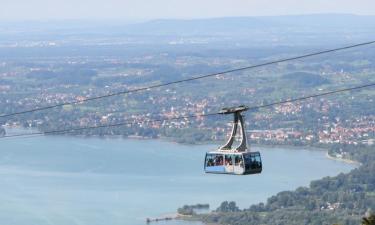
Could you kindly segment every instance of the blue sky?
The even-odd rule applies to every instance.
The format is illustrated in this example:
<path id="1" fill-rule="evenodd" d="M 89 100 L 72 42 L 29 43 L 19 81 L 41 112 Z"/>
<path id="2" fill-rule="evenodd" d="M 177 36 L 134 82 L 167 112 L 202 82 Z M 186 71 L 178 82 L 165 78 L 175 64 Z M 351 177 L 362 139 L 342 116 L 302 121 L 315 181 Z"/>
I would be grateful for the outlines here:
<path id="1" fill-rule="evenodd" d="M 375 0 L 0 0 L 0 20 L 50 20 L 73 19 L 89 19 L 98 20 L 109 19 L 132 20 L 138 20 L 162 18 L 182 18 L 186 19 L 197 18 L 217 17 L 240 16 L 253 16 L 276 15 L 327 13 L 344 13 L 368 15 L 375 15 Z"/>

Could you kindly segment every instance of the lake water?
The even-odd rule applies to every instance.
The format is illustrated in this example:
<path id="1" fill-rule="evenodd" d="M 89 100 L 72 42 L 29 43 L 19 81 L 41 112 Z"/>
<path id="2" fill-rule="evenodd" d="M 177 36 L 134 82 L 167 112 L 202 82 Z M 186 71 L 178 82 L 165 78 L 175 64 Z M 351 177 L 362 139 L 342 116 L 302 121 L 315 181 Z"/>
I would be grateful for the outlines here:
<path id="1" fill-rule="evenodd" d="M 264 200 L 282 190 L 293 190 L 298 187 L 308 185 L 311 180 L 350 171 L 355 166 L 327 159 L 324 152 L 281 148 L 253 148 L 262 152 L 264 171 L 261 175 L 243 176 L 203 174 L 204 153 L 208 150 L 213 150 L 217 146 L 209 145 L 187 146 L 156 140 L 136 140 L 60 137 L 39 137 L 22 139 L 0 139 L 0 224 L 23 225 L 37 224 L 42 225 L 145 225 L 146 217 L 156 217 L 176 212 L 177 208 L 185 204 L 209 203 L 214 210 L 223 200 L 234 200 L 243 208 Z M 157 225 L 196 225 L 201 224 L 181 221 L 158 222 Z"/>

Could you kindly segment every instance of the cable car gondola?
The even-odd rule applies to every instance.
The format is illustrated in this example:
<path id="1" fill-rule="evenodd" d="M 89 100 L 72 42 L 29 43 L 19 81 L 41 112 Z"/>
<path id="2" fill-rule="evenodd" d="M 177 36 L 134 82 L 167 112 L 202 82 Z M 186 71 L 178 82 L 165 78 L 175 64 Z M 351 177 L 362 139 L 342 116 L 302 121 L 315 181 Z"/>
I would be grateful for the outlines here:
<path id="1" fill-rule="evenodd" d="M 208 152 L 206 154 L 205 160 L 204 169 L 206 173 L 227 174 L 242 175 L 257 174 L 262 172 L 262 165 L 261 156 L 259 152 L 251 152 L 247 147 L 247 141 L 243 117 L 240 113 L 249 109 L 243 105 L 238 107 L 230 108 L 225 108 L 219 113 L 224 114 L 234 114 L 234 120 L 231 135 L 229 139 L 226 144 L 218 148 L 217 150 Z M 233 143 L 237 132 L 238 126 L 240 126 L 241 141 L 238 147 L 232 148 Z"/>

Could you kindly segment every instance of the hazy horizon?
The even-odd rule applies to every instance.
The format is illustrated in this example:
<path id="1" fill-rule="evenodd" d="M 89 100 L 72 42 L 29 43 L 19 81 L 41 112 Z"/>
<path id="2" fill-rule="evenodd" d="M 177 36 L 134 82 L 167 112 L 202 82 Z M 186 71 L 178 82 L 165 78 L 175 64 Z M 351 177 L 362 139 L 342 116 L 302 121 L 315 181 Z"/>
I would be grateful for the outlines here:
<path id="1" fill-rule="evenodd" d="M 82 0 L 78 2 L 71 0 L 60 1 L 56 0 L 36 0 L 32 1 L 18 0 L 3 0 L 0 10 L 0 20 L 4 22 L 15 21 L 45 21 L 68 20 L 116 20 L 130 22 L 135 22 L 159 19 L 200 19 L 230 17 L 245 17 L 297 15 L 324 14 L 343 14 L 366 15 L 375 15 L 375 2 L 368 0 L 361 0 L 357 1 L 347 0 L 332 0 L 328 2 L 323 0 L 306 0 L 302 1 L 288 0 L 279 1 L 275 0 L 238 0 L 234 3 L 228 0 L 211 0 L 201 1 L 193 0 L 184 2 L 180 1 L 165 0 L 153 1 L 153 2 L 141 0 L 137 1 L 122 0 L 109 0 L 105 2 L 97 0 Z"/>
<path id="2" fill-rule="evenodd" d="M 284 17 L 291 17 L 298 16 L 302 17 L 309 16 L 313 17 L 314 16 L 318 17 L 321 16 L 342 16 L 365 17 L 375 17 L 375 15 L 370 15 L 347 13 L 308 13 L 304 14 L 295 14 L 275 15 L 253 16 L 219 16 L 196 18 L 160 18 L 138 19 L 123 19 L 107 18 L 103 19 L 93 18 L 70 18 L 48 19 L 4 19 L 0 21 L 0 24 L 13 23 L 34 23 L 38 24 L 39 23 L 63 23 L 78 22 L 84 24 L 96 23 L 103 24 L 111 23 L 118 24 L 138 24 L 156 21 L 194 21 L 205 20 L 228 19 L 255 18 L 261 18 Z"/>

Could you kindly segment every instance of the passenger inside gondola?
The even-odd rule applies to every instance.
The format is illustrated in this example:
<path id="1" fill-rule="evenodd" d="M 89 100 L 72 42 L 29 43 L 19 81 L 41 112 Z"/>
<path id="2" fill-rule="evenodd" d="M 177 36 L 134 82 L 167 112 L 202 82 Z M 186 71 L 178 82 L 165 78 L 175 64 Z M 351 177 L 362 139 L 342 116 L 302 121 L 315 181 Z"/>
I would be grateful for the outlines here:
<path id="1" fill-rule="evenodd" d="M 235 158 L 235 166 L 238 166 L 243 167 L 242 161 L 242 157 L 238 155 L 236 155 Z"/>
<path id="2" fill-rule="evenodd" d="M 206 161 L 206 166 L 209 167 L 215 166 L 215 155 L 211 154 L 207 156 Z"/>
<path id="3" fill-rule="evenodd" d="M 221 155 L 216 155 L 215 160 L 215 164 L 213 165 L 218 166 L 222 166 L 223 164 L 223 156 Z"/>
<path id="4" fill-rule="evenodd" d="M 232 166 L 233 164 L 232 160 L 233 156 L 234 155 L 225 155 L 225 165 L 228 166 Z"/>

